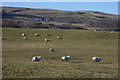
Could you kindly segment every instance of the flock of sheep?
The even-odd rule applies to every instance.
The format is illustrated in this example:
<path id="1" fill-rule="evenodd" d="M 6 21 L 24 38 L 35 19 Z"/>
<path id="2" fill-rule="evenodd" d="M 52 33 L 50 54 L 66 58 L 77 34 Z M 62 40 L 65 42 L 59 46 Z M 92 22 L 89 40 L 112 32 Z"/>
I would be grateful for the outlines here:
<path id="1" fill-rule="evenodd" d="M 39 62 L 42 58 L 41 56 L 34 56 L 32 59 L 33 62 L 37 62 L 35 61 Z M 72 56 L 62 56 L 61 59 L 63 61 L 69 61 L 71 57 Z M 100 62 L 101 60 L 101 58 L 99 57 L 92 57 L 92 61 L 95 62 Z M 25 37 L 27 35 L 23 33 L 22 36 L 24 36 L 23 39 L 27 39 L 29 38 Z M 52 48 L 50 48 L 50 51 L 54 51 L 54 49 Z M 40 35 L 36 33 L 33 35 L 38 36 Z M 44 40 L 47 42 L 50 40 L 46 39 Z M 61 39 L 58 35 L 57 38 L 57 39 Z M 47 32 L 46 35 L 48 36 Z M 113 31 L 110 32 L 113 33 Z M 2 36 L 2 38 L 3 38 L 3 37 Z"/>
<path id="2" fill-rule="evenodd" d="M 32 59 L 33 62 L 38 62 L 43 59 L 41 56 L 34 56 Z M 69 61 L 71 57 L 72 56 L 62 56 L 61 59 L 63 61 Z M 92 61 L 95 62 L 93 61 L 97 62 L 100 62 L 101 60 L 101 58 L 99 57 L 92 57 Z M 52 48 L 50 48 L 50 51 L 54 51 L 54 49 Z M 33 35 L 38 36 L 40 36 L 36 33 Z M 26 36 L 27 35 L 23 33 L 22 36 Z M 61 39 L 58 35 L 57 38 L 57 39 Z M 46 42 L 48 42 L 48 39 L 45 39 Z M 23 37 L 23 39 L 28 39 L 25 37 Z M 46 35 L 48 36 L 47 32 Z"/>
<path id="3" fill-rule="evenodd" d="M 33 62 L 37 62 L 35 61 L 39 62 L 42 58 L 41 56 L 34 56 L 32 59 Z M 61 59 L 63 61 L 69 61 L 71 57 L 72 56 L 62 56 Z M 101 58 L 99 57 L 92 57 L 92 61 L 95 62 L 100 62 L 101 60 Z"/>
<path id="4" fill-rule="evenodd" d="M 34 56 L 32 59 L 33 62 L 37 62 L 35 61 L 39 62 L 42 58 L 41 56 Z M 63 61 L 70 61 L 68 60 L 72 57 L 70 56 L 62 56 L 61 59 Z M 27 37 L 24 37 L 27 35 L 23 33 L 22 36 L 24 36 L 23 39 L 27 39 Z M 52 48 L 50 48 L 50 51 L 54 51 L 54 49 Z M 36 33 L 33 35 L 38 36 L 40 36 Z M 50 40 L 46 39 L 44 40 L 47 42 Z M 58 35 L 57 38 L 57 39 L 61 39 Z M 46 35 L 48 36 L 47 32 Z"/>

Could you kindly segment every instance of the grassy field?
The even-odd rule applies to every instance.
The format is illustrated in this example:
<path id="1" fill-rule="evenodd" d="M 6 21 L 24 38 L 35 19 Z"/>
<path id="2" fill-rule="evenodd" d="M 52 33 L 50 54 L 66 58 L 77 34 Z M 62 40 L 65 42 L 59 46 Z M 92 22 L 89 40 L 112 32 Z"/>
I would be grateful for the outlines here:
<path id="1" fill-rule="evenodd" d="M 112 33 L 103 31 L 98 31 L 94 32 L 94 31 L 73 30 L 57 30 L 49 29 L 51 30 L 43 29 L 23 29 L 3 28 L 3 37 L 6 37 L 6 40 L 3 40 L 2 45 L 3 43 L 2 51 L 3 49 L 3 63 L 2 67 L 3 73 L 3 78 L 111 78 L 118 77 L 118 45 L 117 47 L 118 41 L 118 33 L 116 32 Z M 43 58 L 39 63 L 35 62 L 35 63 L 31 60 L 33 56 L 37 56 L 35 55 L 39 55 L 43 57 Z M 66 55 L 70 55 L 71 59 L 67 62 L 62 62 L 59 58 Z M 101 62 L 100 63 L 92 62 L 91 58 L 94 56 L 98 56 L 102 58 Z M 27 36 L 28 40 L 22 40 L 23 36 L 20 35 L 23 33 L 27 34 Z M 56 52 L 49 52 L 49 48 L 54 48 Z M 40 34 L 40 36 L 34 36 L 34 32 Z M 50 40 L 48 43 L 43 40 L 46 38 Z M 63 38 L 61 39 L 57 39 L 56 36 L 59 36 Z M 51 36 L 46 36 L 45 33 L 47 33 Z"/>

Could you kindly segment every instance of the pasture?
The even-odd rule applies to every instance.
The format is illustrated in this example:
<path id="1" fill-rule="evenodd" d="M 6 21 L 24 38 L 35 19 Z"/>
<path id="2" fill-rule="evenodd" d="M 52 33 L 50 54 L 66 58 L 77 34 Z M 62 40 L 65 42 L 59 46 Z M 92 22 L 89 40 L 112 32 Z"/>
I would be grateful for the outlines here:
<path id="1" fill-rule="evenodd" d="M 116 32 L 112 33 L 105 31 L 96 31 L 74 30 L 66 30 L 42 29 L 29 29 L 9 28 L 3 28 L 2 31 L 3 37 L 6 37 L 6 39 L 2 41 L 2 69 L 3 73 L 2 74 L 3 78 L 117 78 L 118 76 L 118 33 Z M 32 57 L 35 56 L 39 56 L 39 55 L 43 57 L 43 59 L 39 62 L 32 62 Z M 60 60 L 62 56 L 70 55 L 72 57 L 71 58 L 68 62 L 64 62 Z M 92 57 L 95 56 L 101 57 L 101 62 L 97 63 L 96 62 L 92 62 Z M 23 39 L 22 33 L 26 34 L 28 39 L 26 40 Z M 50 52 L 49 50 L 50 48 L 54 48 L 55 52 Z M 57 39 L 57 36 L 59 36 L 63 39 Z M 45 38 L 49 40 L 49 42 L 45 42 Z M 37 36 L 33 35 L 36 33 L 40 34 Z M 46 36 L 45 34 L 46 33 L 50 36 Z"/>

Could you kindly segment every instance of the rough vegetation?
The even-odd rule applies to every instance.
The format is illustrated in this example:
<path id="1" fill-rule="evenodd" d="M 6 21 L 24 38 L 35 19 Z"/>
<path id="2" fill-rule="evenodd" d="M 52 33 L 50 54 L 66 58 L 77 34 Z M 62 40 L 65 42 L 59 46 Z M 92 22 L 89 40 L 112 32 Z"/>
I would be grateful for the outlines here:
<path id="1" fill-rule="evenodd" d="M 110 30 L 119 31 L 118 26 L 118 16 L 116 15 L 104 13 L 96 11 L 64 11 L 48 9 L 38 9 L 26 8 L 10 7 L 3 7 L 2 10 L 3 23 L 3 27 L 7 27 L 20 28 L 27 28 L 25 27 L 34 28 L 41 28 L 52 29 L 50 28 L 59 29 L 73 29 L 90 30 L 95 30 L 93 29 L 100 30 Z M 12 25 L 9 25 L 10 24 Z"/>

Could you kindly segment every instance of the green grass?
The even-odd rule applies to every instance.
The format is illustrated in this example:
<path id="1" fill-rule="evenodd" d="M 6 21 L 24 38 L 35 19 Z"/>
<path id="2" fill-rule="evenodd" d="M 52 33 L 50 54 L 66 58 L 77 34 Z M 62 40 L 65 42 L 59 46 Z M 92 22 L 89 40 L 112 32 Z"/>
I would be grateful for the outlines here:
<path id="1" fill-rule="evenodd" d="M 3 37 L 7 37 L 7 40 L 3 40 L 3 49 L 2 47 L 3 53 L 3 78 L 31 78 L 82 78 L 111 78 L 118 77 L 118 45 L 117 47 L 118 41 L 118 33 L 116 33 L 116 32 L 112 34 L 109 32 L 102 31 L 98 31 L 94 32 L 94 31 L 73 30 L 60 30 L 48 29 L 50 30 L 44 29 L 25 29 L 3 28 Z M 31 61 L 32 57 L 36 55 L 39 55 L 43 57 L 43 58 L 39 63 L 35 63 Z M 65 56 L 63 55 L 70 55 L 71 59 L 67 62 L 63 62 L 60 60 L 61 56 Z M 92 62 L 91 59 L 94 56 L 98 56 L 102 58 L 102 60 L 100 63 Z M 23 36 L 20 35 L 23 33 L 27 34 L 27 36 L 28 40 L 22 40 Z M 49 48 L 54 48 L 56 52 L 49 52 Z M 40 36 L 34 36 L 34 32 L 40 34 Z M 46 38 L 50 40 L 48 43 L 43 40 Z M 59 40 L 55 37 L 59 36 L 63 38 Z M 45 33 L 47 33 L 52 36 L 46 36 Z"/>

